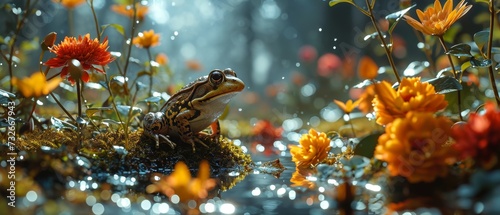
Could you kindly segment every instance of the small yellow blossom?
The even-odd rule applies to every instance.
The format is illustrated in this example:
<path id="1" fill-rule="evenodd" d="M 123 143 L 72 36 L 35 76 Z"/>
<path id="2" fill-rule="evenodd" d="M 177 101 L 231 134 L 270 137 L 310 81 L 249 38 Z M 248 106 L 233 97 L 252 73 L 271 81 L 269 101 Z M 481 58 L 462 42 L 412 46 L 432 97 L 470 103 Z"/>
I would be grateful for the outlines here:
<path id="1" fill-rule="evenodd" d="M 156 55 L 155 61 L 160 65 L 167 65 L 169 61 L 169 59 L 167 55 L 163 53 L 160 53 Z"/>
<path id="2" fill-rule="evenodd" d="M 13 77 L 12 81 L 13 85 L 17 87 L 21 93 L 25 98 L 37 97 L 44 96 L 48 94 L 57 87 L 62 80 L 59 76 L 54 78 L 47 82 L 45 75 L 40 72 L 36 72 L 29 77 L 20 79 Z"/>
<path id="3" fill-rule="evenodd" d="M 338 100 L 334 100 L 334 102 L 337 106 L 345 112 L 343 113 L 349 114 L 358 106 L 361 100 L 358 100 L 354 102 L 350 99 L 345 103 L 344 103 Z"/>
<path id="4" fill-rule="evenodd" d="M 181 202 L 186 203 L 192 200 L 198 202 L 207 197 L 208 195 L 208 191 L 214 188 L 216 184 L 215 179 L 210 178 L 210 167 L 207 161 L 202 161 L 200 165 L 197 178 L 192 178 L 189 170 L 186 164 L 181 161 L 176 164 L 173 173 L 170 175 L 161 177 L 161 179 L 153 184 L 147 186 L 146 191 L 149 193 L 161 192 L 162 193 L 169 197 L 175 195 L 179 196 Z"/>
<path id="5" fill-rule="evenodd" d="M 138 47 L 141 48 L 148 48 L 159 45 L 160 34 L 155 34 L 154 30 L 150 30 L 148 31 L 144 31 L 139 33 L 137 37 L 133 38 L 133 39 L 132 43 Z"/>
<path id="6" fill-rule="evenodd" d="M 309 133 L 302 135 L 299 141 L 300 146 L 290 146 L 290 150 L 292 157 L 292 161 L 295 162 L 297 169 L 307 169 L 313 167 L 322 162 L 326 159 L 330 150 L 330 140 L 324 132 L 319 133 L 313 129 L 309 129 Z"/>
<path id="7" fill-rule="evenodd" d="M 407 15 L 403 16 L 406 18 L 407 23 L 415 29 L 425 34 L 430 35 L 442 36 L 456 21 L 467 13 L 473 5 L 466 5 L 465 0 L 460 1 L 458 5 L 453 10 L 453 0 L 447 0 L 443 8 L 439 0 L 435 0 L 433 7 L 428 7 L 424 12 L 418 9 L 417 11 L 417 15 L 420 21 L 420 22 Z"/>
<path id="8" fill-rule="evenodd" d="M 409 111 L 429 112 L 434 113 L 445 108 L 448 105 L 444 95 L 436 93 L 433 85 L 425 82 L 421 82 L 419 77 L 415 78 L 403 78 L 397 91 L 393 89 L 389 83 L 385 81 L 374 85 L 374 89 L 376 94 L 373 102 L 376 115 L 376 122 L 382 125 L 386 125 L 397 118 L 404 118 Z"/>
<path id="9" fill-rule="evenodd" d="M 131 19 L 133 18 L 134 13 L 133 9 L 131 5 L 122 4 L 118 4 L 116 5 L 112 5 L 111 8 L 114 12 L 118 13 L 118 14 L 126 16 Z M 147 13 L 148 13 L 149 7 L 138 3 L 136 3 L 136 18 L 140 21 L 142 21 Z"/>

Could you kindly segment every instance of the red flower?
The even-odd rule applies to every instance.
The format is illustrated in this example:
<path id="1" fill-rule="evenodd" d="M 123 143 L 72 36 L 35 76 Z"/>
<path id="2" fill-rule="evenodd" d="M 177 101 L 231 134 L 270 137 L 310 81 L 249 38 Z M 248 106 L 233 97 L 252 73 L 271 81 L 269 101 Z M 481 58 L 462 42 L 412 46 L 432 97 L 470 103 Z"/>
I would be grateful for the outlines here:
<path id="1" fill-rule="evenodd" d="M 337 69 L 341 68 L 342 62 L 340 58 L 336 55 L 331 53 L 327 53 L 323 55 L 318 59 L 318 64 L 317 69 L 318 75 L 323 76 L 321 77 L 326 77 L 333 73 Z"/>
<path id="2" fill-rule="evenodd" d="M 489 169 L 494 166 L 497 162 L 500 151 L 500 110 L 496 108 L 493 103 L 490 102 L 485 104 L 486 112 L 482 115 L 474 113 L 471 114 L 467 123 L 456 124 L 456 125 L 452 127 L 452 137 L 457 141 L 453 146 L 459 153 L 462 158 L 474 158 L 479 165 L 486 169 Z"/>
<path id="3" fill-rule="evenodd" d="M 299 51 L 299 57 L 301 61 L 309 63 L 316 59 L 317 55 L 317 51 L 316 50 L 313 46 L 307 45 L 303 46 L 302 46 Z"/>
<path id="4" fill-rule="evenodd" d="M 274 150 L 274 142 L 280 139 L 283 131 L 283 127 L 274 127 L 272 123 L 270 121 L 266 120 L 259 120 L 255 125 L 252 131 L 254 140 L 252 143 L 252 149 L 255 149 L 257 146 L 259 144 L 264 147 L 264 151 L 263 151 L 265 155 L 270 155 L 274 152 L 277 152 Z"/>
<path id="5" fill-rule="evenodd" d="M 44 64 L 52 68 L 63 67 L 61 71 L 61 77 L 66 79 L 66 76 L 71 83 L 75 83 L 75 79 L 68 71 L 70 61 L 75 59 L 79 61 L 83 69 L 82 74 L 78 74 L 83 82 L 89 82 L 89 74 L 86 72 L 91 69 L 96 70 L 99 72 L 104 73 L 104 71 L 93 66 L 96 65 L 104 66 L 113 61 L 110 52 L 107 51 L 108 47 L 108 42 L 106 37 L 101 44 L 98 39 L 91 40 L 89 34 L 86 34 L 83 38 L 79 35 L 78 39 L 74 37 L 66 37 L 61 43 L 50 48 L 50 51 L 56 54 L 56 57 L 50 59 Z"/>

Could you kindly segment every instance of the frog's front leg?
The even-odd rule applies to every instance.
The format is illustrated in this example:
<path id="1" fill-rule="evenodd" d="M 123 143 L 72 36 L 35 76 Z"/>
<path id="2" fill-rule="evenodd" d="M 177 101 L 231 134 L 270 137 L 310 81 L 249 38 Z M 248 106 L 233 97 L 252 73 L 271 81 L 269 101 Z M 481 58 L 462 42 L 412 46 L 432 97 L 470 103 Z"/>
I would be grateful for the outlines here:
<path id="1" fill-rule="evenodd" d="M 173 149 L 175 148 L 176 144 L 171 141 L 167 136 L 163 135 L 164 132 L 165 134 L 168 130 L 168 124 L 167 126 L 165 115 L 161 112 L 157 112 L 155 113 L 150 113 L 146 114 L 143 120 L 143 123 L 144 133 L 148 136 L 154 139 L 156 143 L 156 147 L 159 147 L 160 141 L 162 140 L 166 142 Z"/>
<path id="2" fill-rule="evenodd" d="M 179 135 L 182 141 L 188 143 L 192 144 L 193 151 L 195 151 L 195 141 L 206 147 L 209 147 L 194 135 L 189 122 L 189 119 L 196 117 L 200 114 L 200 111 L 194 110 L 184 110 L 177 115 L 174 121 L 178 128 Z"/>

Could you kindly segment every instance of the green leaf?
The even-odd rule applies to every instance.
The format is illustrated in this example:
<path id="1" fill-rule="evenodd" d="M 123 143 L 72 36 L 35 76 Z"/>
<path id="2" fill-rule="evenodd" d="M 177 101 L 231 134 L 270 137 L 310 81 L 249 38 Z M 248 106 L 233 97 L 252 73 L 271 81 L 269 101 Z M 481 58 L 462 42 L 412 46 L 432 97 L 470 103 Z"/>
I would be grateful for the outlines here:
<path id="1" fill-rule="evenodd" d="M 12 100 L 9 98 L 15 98 L 15 94 L 9 92 L 4 90 L 0 89 L 0 105 L 4 106 L 8 106 L 7 104 Z"/>
<path id="2" fill-rule="evenodd" d="M 103 32 L 109 27 L 114 28 L 119 33 L 123 36 L 125 35 L 125 31 L 123 26 L 118 24 L 112 23 L 114 24 L 108 24 L 101 26 L 102 29 L 101 36 Z"/>
<path id="3" fill-rule="evenodd" d="M 488 5 L 489 5 L 489 0 L 475 0 L 475 2 L 480 3 L 484 3 Z"/>
<path id="4" fill-rule="evenodd" d="M 125 116 L 133 117 L 141 113 L 142 113 L 142 109 L 137 107 L 133 107 L 128 106 L 124 105 L 118 105 L 116 106 L 118 111 L 121 115 Z M 129 116 L 129 112 L 131 108 L 132 108 L 131 113 L 130 111 L 130 116 Z"/>
<path id="5" fill-rule="evenodd" d="M 490 31 L 488 30 L 482 30 L 484 31 L 480 31 L 474 34 L 474 41 L 478 47 L 480 51 L 482 51 L 485 44 L 488 42 L 489 36 Z"/>
<path id="6" fill-rule="evenodd" d="M 461 65 L 461 71 L 464 71 L 470 67 L 472 67 L 472 65 L 470 61 L 468 61 L 464 63 Z"/>
<path id="7" fill-rule="evenodd" d="M 378 142 L 378 138 L 384 133 L 381 132 L 368 135 L 362 138 L 359 143 L 355 146 L 354 150 L 354 154 L 370 158 L 372 158 L 374 154 L 375 148 Z"/>
<path id="8" fill-rule="evenodd" d="M 146 98 L 144 101 L 144 102 L 149 103 L 159 103 L 162 99 L 162 97 L 160 96 L 154 96 L 152 97 Z"/>
<path id="9" fill-rule="evenodd" d="M 389 34 L 392 34 L 392 32 L 399 21 L 409 10 L 416 6 L 416 4 L 402 10 L 392 13 L 386 16 L 385 19 L 389 21 L 389 28 L 388 30 Z"/>
<path id="10" fill-rule="evenodd" d="M 137 77 L 145 76 L 145 75 L 149 76 L 152 74 L 148 71 L 142 70 L 144 71 L 141 71 L 137 73 Z"/>
<path id="11" fill-rule="evenodd" d="M 89 117 L 91 117 L 98 112 L 105 111 L 110 111 L 114 110 L 110 107 L 93 107 L 91 108 L 87 108 L 86 111 L 86 115 Z"/>
<path id="12" fill-rule="evenodd" d="M 440 94 L 444 94 L 461 90 L 463 89 L 462 86 L 458 80 L 452 77 L 448 76 L 444 76 L 436 78 L 426 81 L 434 86 L 436 93 Z"/>
<path id="13" fill-rule="evenodd" d="M 413 61 L 415 62 L 411 62 L 403 72 L 404 76 L 415 76 L 419 74 L 429 67 L 429 62 L 425 61 Z"/>
<path id="14" fill-rule="evenodd" d="M 470 61 L 471 65 L 474 67 L 479 67 L 483 68 L 491 66 L 492 62 L 490 59 L 485 59 L 479 58 L 481 59 L 475 58 L 473 57 Z"/>
<path id="15" fill-rule="evenodd" d="M 450 54 L 459 57 L 472 57 L 471 52 L 470 54 L 471 49 L 470 45 L 463 43 L 459 43 L 461 44 L 457 44 L 451 47 L 446 54 Z"/>
<path id="16" fill-rule="evenodd" d="M 340 3 L 347 3 L 351 4 L 355 5 L 354 4 L 353 0 L 330 0 L 329 5 L 331 7 L 332 7 Z"/>

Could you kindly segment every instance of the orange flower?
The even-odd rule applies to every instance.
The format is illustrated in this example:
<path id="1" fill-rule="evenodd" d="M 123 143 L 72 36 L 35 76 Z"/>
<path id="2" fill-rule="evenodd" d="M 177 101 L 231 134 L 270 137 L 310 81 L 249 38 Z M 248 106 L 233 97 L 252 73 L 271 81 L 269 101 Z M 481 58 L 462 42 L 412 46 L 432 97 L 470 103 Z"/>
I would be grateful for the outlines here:
<path id="1" fill-rule="evenodd" d="M 173 172 L 171 175 L 162 177 L 157 181 L 153 184 L 147 186 L 146 191 L 149 193 L 153 193 L 160 192 L 164 194 L 170 198 L 175 195 L 177 195 L 182 203 L 186 203 L 193 199 L 198 202 L 208 196 L 208 191 L 214 188 L 216 184 L 215 179 L 210 179 L 210 167 L 207 161 L 202 161 L 200 165 L 197 178 L 191 178 L 191 174 L 186 164 L 181 161 L 176 164 Z"/>
<path id="2" fill-rule="evenodd" d="M 160 53 L 156 55 L 156 57 L 155 61 L 160 65 L 167 65 L 169 61 L 168 57 L 167 55 L 163 53 Z"/>
<path id="3" fill-rule="evenodd" d="M 433 7 L 429 7 L 423 12 L 417 8 L 417 15 L 420 21 L 420 22 L 406 15 L 405 16 L 407 23 L 415 29 L 425 34 L 430 35 L 442 36 L 456 21 L 467 13 L 473 5 L 467 5 L 463 0 L 452 10 L 453 0 L 447 0 L 443 8 L 439 0 L 435 0 Z"/>
<path id="4" fill-rule="evenodd" d="M 53 0 L 53 2 L 55 2 L 59 3 L 65 7 L 69 9 L 72 9 L 86 2 L 86 0 Z"/>
<path id="5" fill-rule="evenodd" d="M 134 13 L 133 9 L 131 5 L 119 4 L 117 5 L 112 5 L 111 8 L 113 11 L 117 13 L 128 17 L 131 19 L 133 18 Z M 147 13 L 148 13 L 149 7 L 138 3 L 136 3 L 136 16 L 139 21 L 142 21 Z"/>
<path id="6" fill-rule="evenodd" d="M 442 117 L 435 117 L 433 113 L 425 112 L 409 112 L 405 118 L 400 118 L 396 119 L 386 127 L 385 134 L 379 137 L 374 157 L 387 162 L 390 175 L 395 176 L 399 175 L 407 178 L 410 183 L 425 182 L 432 182 L 438 177 L 446 176 L 448 172 L 448 165 L 454 161 L 454 156 L 453 151 L 445 145 L 449 141 L 449 136 L 452 123 L 448 118 Z"/>
<path id="7" fill-rule="evenodd" d="M 486 112 L 482 115 L 472 113 L 469 118 L 467 123 L 463 123 L 453 126 L 452 131 L 452 137 L 457 141 L 453 146 L 463 159 L 468 158 L 474 158 L 478 165 L 486 169 L 490 169 L 497 164 L 500 153 L 500 111 L 492 102 L 488 102 L 485 105 Z"/>
<path id="8" fill-rule="evenodd" d="M 340 58 L 336 55 L 332 53 L 326 53 L 319 58 L 317 62 L 317 72 L 319 76 L 326 77 L 330 76 L 330 75 L 342 68 L 342 62 Z"/>
<path id="9" fill-rule="evenodd" d="M 36 72 L 29 77 L 19 79 L 13 76 L 12 84 L 18 88 L 21 93 L 25 98 L 36 97 L 44 96 L 48 94 L 57 87 L 62 80 L 60 77 L 56 77 L 48 81 L 43 73 L 39 72 Z"/>
<path id="10" fill-rule="evenodd" d="M 148 48 L 159 45 L 159 43 L 160 35 L 156 34 L 155 34 L 154 30 L 150 30 L 148 31 L 144 31 L 139 33 L 137 37 L 133 38 L 133 39 L 132 43 L 136 45 L 137 47 L 142 48 Z"/>
<path id="11" fill-rule="evenodd" d="M 318 133 L 314 129 L 310 129 L 308 133 L 303 135 L 299 141 L 300 146 L 290 146 L 290 152 L 292 156 L 292 161 L 294 161 L 298 169 L 306 169 L 315 166 L 320 163 L 326 159 L 330 150 L 330 140 L 324 132 Z"/>
<path id="12" fill-rule="evenodd" d="M 366 88 L 359 99 L 358 98 L 359 103 L 358 108 L 360 110 L 365 114 L 366 114 L 373 111 L 373 104 L 372 102 L 375 97 L 374 85 L 370 85 L 366 87 Z"/>
<path id="13" fill-rule="evenodd" d="M 350 114 L 359 104 L 361 100 L 358 100 L 354 102 L 350 99 L 345 103 L 344 103 L 338 100 L 334 100 L 334 103 L 347 114 Z"/>
<path id="14" fill-rule="evenodd" d="M 420 82 L 420 77 L 414 78 L 403 78 L 397 91 L 394 90 L 388 82 L 384 81 L 373 86 L 376 94 L 373 102 L 378 124 L 385 125 L 391 122 L 396 118 L 402 118 L 410 111 L 430 112 L 433 113 L 443 109 L 448 105 L 444 95 L 436 93 L 433 85 L 426 83 Z"/>
<path id="15" fill-rule="evenodd" d="M 202 66 L 200 62 L 196 60 L 188 60 L 184 63 L 186 63 L 186 67 L 191 70 L 195 71 L 199 71 L 202 70 Z"/>
<path id="16" fill-rule="evenodd" d="M 306 177 L 313 173 L 310 171 L 308 171 L 296 169 L 296 170 L 292 175 L 291 180 L 290 178 L 291 186 L 295 187 L 299 186 L 311 189 L 315 187 L 315 183 L 308 180 L 307 179 Z"/>
<path id="17" fill-rule="evenodd" d="M 377 65 L 373 59 L 369 57 L 366 56 L 362 58 L 361 59 L 358 66 L 358 72 L 359 76 L 363 79 L 373 79 L 377 77 L 378 73 L 378 69 L 379 69 Z"/>
<path id="18" fill-rule="evenodd" d="M 264 147 L 263 153 L 267 156 L 277 152 L 276 148 L 274 146 L 274 142 L 281 139 L 283 130 L 282 126 L 274 127 L 273 124 L 268 120 L 259 120 L 255 125 L 252 130 L 253 140 L 251 145 L 252 150 L 256 149 L 259 144 Z"/>
<path id="19" fill-rule="evenodd" d="M 56 54 L 56 57 L 50 59 L 44 64 L 52 68 L 63 67 L 61 71 L 61 77 L 65 78 L 67 77 L 70 82 L 74 83 L 75 81 L 74 76 L 68 72 L 69 64 L 71 60 L 75 59 L 80 62 L 83 69 L 83 73 L 78 75 L 84 83 L 89 81 L 89 74 L 86 72 L 90 69 L 96 70 L 99 72 L 104 73 L 104 71 L 93 66 L 96 65 L 104 66 L 113 61 L 110 52 L 107 51 L 108 47 L 108 42 L 106 37 L 103 43 L 100 43 L 98 39 L 91 40 L 89 34 L 86 34 L 83 38 L 79 35 L 78 39 L 74 37 L 67 37 L 59 44 L 49 48 L 50 51 Z"/>

